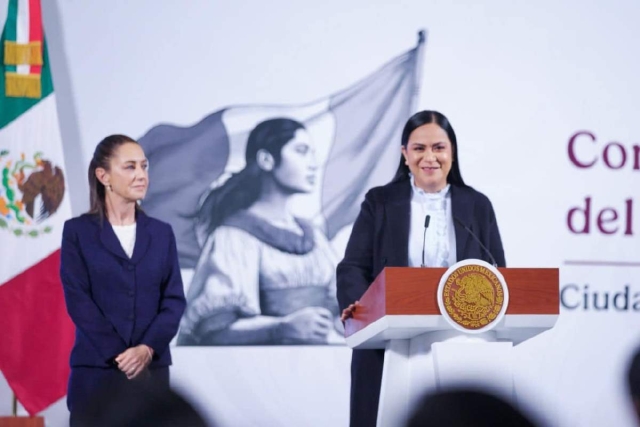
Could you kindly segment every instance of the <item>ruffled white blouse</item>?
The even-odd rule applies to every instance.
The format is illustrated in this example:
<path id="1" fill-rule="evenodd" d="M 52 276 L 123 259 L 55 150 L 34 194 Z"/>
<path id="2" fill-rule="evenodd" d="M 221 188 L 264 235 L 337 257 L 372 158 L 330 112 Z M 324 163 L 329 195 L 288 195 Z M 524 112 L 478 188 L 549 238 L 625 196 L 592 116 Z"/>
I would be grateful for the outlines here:
<path id="1" fill-rule="evenodd" d="M 412 188 L 411 209 L 411 218 L 409 242 L 409 267 L 422 267 L 423 240 L 425 219 L 426 215 L 430 215 L 430 222 L 424 240 L 425 256 L 424 263 L 426 267 L 447 267 L 454 264 L 457 260 L 456 253 L 456 244 L 451 203 L 450 184 L 437 193 L 427 193 L 415 185 L 414 177 L 412 175 L 410 179 Z"/>

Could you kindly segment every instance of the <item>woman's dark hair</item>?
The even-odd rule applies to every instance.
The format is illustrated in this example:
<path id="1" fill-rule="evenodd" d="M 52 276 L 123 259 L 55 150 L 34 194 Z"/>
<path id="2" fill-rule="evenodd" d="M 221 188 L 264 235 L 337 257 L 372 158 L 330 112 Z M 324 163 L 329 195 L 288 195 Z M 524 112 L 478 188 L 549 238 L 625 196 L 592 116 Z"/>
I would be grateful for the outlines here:
<path id="1" fill-rule="evenodd" d="M 467 186 L 464 182 L 459 167 L 457 139 L 454 130 L 449 121 L 444 115 L 436 111 L 425 110 L 417 113 L 410 117 L 404 127 L 402 134 L 401 145 L 407 148 L 409 137 L 414 130 L 426 124 L 435 123 L 446 132 L 452 146 L 453 161 L 451 169 L 447 177 L 447 182 L 456 185 L 465 187 Z M 406 164 L 403 156 L 401 154 L 399 166 L 392 182 L 408 179 L 410 170 Z"/>
<path id="2" fill-rule="evenodd" d="M 107 215 L 105 200 L 105 186 L 96 178 L 96 168 L 102 168 L 109 172 L 110 168 L 110 161 L 119 147 L 127 143 L 132 143 L 137 144 L 137 142 L 128 136 L 116 134 L 108 136 L 101 141 L 96 148 L 89 166 L 88 173 L 88 177 L 90 193 L 90 207 L 89 214 L 94 214 L 98 215 L 102 221 Z M 136 203 L 136 209 L 140 208 Z"/>
<path id="3" fill-rule="evenodd" d="M 198 236 L 203 237 L 208 235 L 233 214 L 252 205 L 260 196 L 262 178 L 266 172 L 260 168 L 257 162 L 257 155 L 260 150 L 265 150 L 273 156 L 276 166 L 280 165 L 282 148 L 293 139 L 297 130 L 305 129 L 304 125 L 297 121 L 285 118 L 276 118 L 259 123 L 251 132 L 248 139 L 246 150 L 246 165 L 244 169 L 233 175 L 221 186 L 210 191 L 204 200 L 196 215 L 196 231 Z"/>
<path id="4" fill-rule="evenodd" d="M 513 427 L 535 427 L 538 423 L 538 419 L 534 420 L 531 414 L 527 414 L 516 407 L 509 401 L 485 391 L 469 388 L 450 390 L 428 394 L 422 398 L 414 409 L 406 427 L 492 427 L 496 426 Z"/>

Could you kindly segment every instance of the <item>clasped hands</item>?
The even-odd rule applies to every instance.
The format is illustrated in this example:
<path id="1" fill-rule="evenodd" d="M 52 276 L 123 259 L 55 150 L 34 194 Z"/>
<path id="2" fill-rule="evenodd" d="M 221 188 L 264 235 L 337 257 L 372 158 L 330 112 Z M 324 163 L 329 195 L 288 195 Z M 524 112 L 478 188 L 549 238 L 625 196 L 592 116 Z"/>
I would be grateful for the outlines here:
<path id="1" fill-rule="evenodd" d="M 141 344 L 137 346 L 129 348 L 120 354 L 114 359 L 119 369 L 126 375 L 129 380 L 131 380 L 137 377 L 147 368 L 151 361 L 153 356 L 153 350 L 145 344 Z"/>

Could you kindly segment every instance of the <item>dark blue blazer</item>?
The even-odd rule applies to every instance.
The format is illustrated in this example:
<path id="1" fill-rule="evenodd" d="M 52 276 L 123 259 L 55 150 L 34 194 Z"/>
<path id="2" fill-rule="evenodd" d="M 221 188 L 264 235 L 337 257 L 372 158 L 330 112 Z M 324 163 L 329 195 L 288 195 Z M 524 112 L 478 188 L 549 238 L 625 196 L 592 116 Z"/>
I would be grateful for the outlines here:
<path id="1" fill-rule="evenodd" d="M 371 189 L 366 195 L 359 215 L 354 224 L 344 257 L 337 267 L 337 296 L 341 310 L 360 298 L 385 266 L 408 266 L 408 254 L 411 207 L 411 185 L 408 178 Z M 491 253 L 500 267 L 505 266 L 505 258 L 495 214 L 490 201 L 486 196 L 470 187 L 451 185 L 451 199 L 456 241 L 456 253 L 458 261 L 471 258 L 482 259 L 492 264 L 491 258 L 465 228 L 469 228 Z M 384 350 L 353 350 L 351 371 L 351 426 L 376 426 L 376 420 L 384 357 Z"/>
<path id="2" fill-rule="evenodd" d="M 72 367 L 114 367 L 114 358 L 128 348 L 144 343 L 155 351 L 150 369 L 168 366 L 172 363 L 168 344 L 176 334 L 185 306 L 184 292 L 178 261 L 175 237 L 169 225 L 138 211 L 136 215 L 136 242 L 131 260 L 125 253 L 109 222 L 94 215 L 87 214 L 68 220 L 64 226 L 61 250 L 61 275 L 68 312 L 76 327 L 76 337 L 70 361 Z"/>

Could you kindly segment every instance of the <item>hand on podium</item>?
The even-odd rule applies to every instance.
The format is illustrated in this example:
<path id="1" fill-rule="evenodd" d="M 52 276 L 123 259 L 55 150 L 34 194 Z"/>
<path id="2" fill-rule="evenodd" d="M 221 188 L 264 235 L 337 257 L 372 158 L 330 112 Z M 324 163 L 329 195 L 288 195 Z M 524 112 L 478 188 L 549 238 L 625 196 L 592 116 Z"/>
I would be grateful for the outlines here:
<path id="1" fill-rule="evenodd" d="M 341 317 L 341 321 L 344 322 L 349 318 L 353 317 L 353 312 L 354 314 L 357 308 L 357 307 L 361 307 L 359 301 L 355 301 L 354 303 L 349 305 L 347 308 L 342 311 Z"/>

